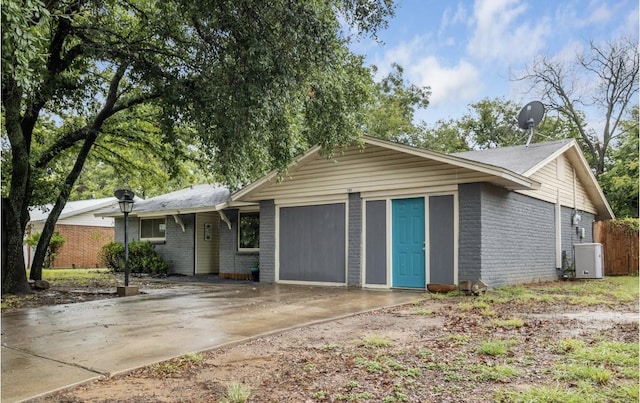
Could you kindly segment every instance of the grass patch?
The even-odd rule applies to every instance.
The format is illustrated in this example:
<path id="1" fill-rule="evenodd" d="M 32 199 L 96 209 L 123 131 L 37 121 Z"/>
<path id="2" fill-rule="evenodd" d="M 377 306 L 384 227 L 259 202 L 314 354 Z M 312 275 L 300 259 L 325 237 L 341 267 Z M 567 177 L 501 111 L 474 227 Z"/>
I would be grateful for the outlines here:
<path id="1" fill-rule="evenodd" d="M 363 357 L 357 357 L 354 361 L 357 366 L 365 368 L 369 373 L 376 373 L 383 372 L 384 368 L 383 364 L 376 360 L 369 360 Z"/>
<path id="2" fill-rule="evenodd" d="M 227 386 L 225 393 L 220 401 L 222 403 L 244 403 L 248 400 L 251 395 L 251 390 L 249 387 L 242 385 L 238 383 L 233 383 Z"/>
<path id="3" fill-rule="evenodd" d="M 109 269 L 43 269 L 42 279 L 47 281 L 53 286 L 104 286 L 117 285 L 117 281 L 114 274 Z"/>
<path id="4" fill-rule="evenodd" d="M 486 341 L 481 344 L 478 348 L 477 352 L 484 355 L 497 356 L 506 355 L 509 351 L 514 342 L 509 340 L 496 340 L 494 341 Z"/>
<path id="5" fill-rule="evenodd" d="M 471 336 L 466 335 L 456 334 L 452 334 L 448 336 L 447 337 L 447 338 L 452 345 L 459 346 L 465 345 L 469 343 L 470 337 Z"/>
<path id="6" fill-rule="evenodd" d="M 495 393 L 493 400 L 503 402 L 524 402 L 575 403 L 595 402 L 593 396 L 589 396 L 582 388 L 574 388 L 566 390 L 558 385 L 553 386 L 545 386 L 532 388 L 522 392 L 510 390 L 501 390 Z"/>
<path id="7" fill-rule="evenodd" d="M 585 342 L 580 340 L 570 338 L 561 340 L 556 344 L 555 348 L 556 352 L 562 354 L 574 351 L 583 349 L 585 346 Z"/>
<path id="8" fill-rule="evenodd" d="M 553 371 L 555 377 L 560 380 L 570 380 L 577 381 L 584 380 L 593 382 L 599 385 L 603 385 L 609 382 L 613 378 L 613 373 L 605 368 L 575 364 L 560 364 L 555 367 Z"/>
<path id="9" fill-rule="evenodd" d="M 483 365 L 478 365 L 470 368 L 470 371 L 475 374 L 477 374 L 477 380 L 483 381 L 506 382 L 519 375 L 519 371 L 515 368 L 511 366 L 505 365 L 497 365 L 493 366 Z"/>
<path id="10" fill-rule="evenodd" d="M 610 365 L 625 366 L 632 366 L 637 367 L 639 362 L 638 356 L 639 354 L 639 348 L 638 343 L 608 342 L 600 342 L 594 345 L 571 351 L 568 356 L 575 360 L 586 361 L 596 365 L 606 363 Z"/>
<path id="11" fill-rule="evenodd" d="M 520 319 L 515 318 L 513 319 L 495 319 L 488 323 L 489 328 L 490 327 L 513 328 L 519 328 L 523 326 L 524 322 Z"/>
<path id="12" fill-rule="evenodd" d="M 413 313 L 416 315 L 426 316 L 434 314 L 433 313 L 433 311 L 429 309 L 421 309 Z"/>
<path id="13" fill-rule="evenodd" d="M 520 286 L 505 286 L 496 288 L 480 297 L 479 301 L 486 303 L 511 304 L 550 303 L 562 300 L 569 304 L 578 306 L 613 305 L 620 303 L 632 302 L 638 299 L 640 295 L 640 291 L 638 287 L 638 278 L 630 276 L 621 276 L 619 277 L 606 277 L 602 280 L 572 281 L 557 281 L 532 284 L 526 287 Z M 469 305 L 463 305 L 461 309 L 469 309 Z"/>
<path id="14" fill-rule="evenodd" d="M 369 335 L 364 338 L 364 345 L 368 347 L 378 348 L 389 347 L 393 344 L 392 343 L 391 341 L 385 338 L 375 335 Z"/>
<path id="15" fill-rule="evenodd" d="M 338 344 L 329 344 L 322 346 L 321 349 L 326 351 L 337 350 L 342 349 L 342 346 Z"/>
<path id="16" fill-rule="evenodd" d="M 168 375 L 177 373 L 187 369 L 202 362 L 203 358 L 202 354 L 196 353 L 190 353 L 174 359 L 157 364 L 153 368 L 153 373 L 156 375 Z"/>

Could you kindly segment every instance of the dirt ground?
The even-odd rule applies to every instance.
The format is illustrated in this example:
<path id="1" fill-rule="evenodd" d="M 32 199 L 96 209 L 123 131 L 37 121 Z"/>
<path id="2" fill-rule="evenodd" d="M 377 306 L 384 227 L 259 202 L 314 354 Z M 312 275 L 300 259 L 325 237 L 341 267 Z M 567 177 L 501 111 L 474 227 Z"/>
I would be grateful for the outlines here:
<path id="1" fill-rule="evenodd" d="M 588 401 L 579 396 L 597 386 L 605 401 L 638 401 L 638 296 L 621 301 L 604 294 L 593 296 L 587 291 L 563 291 L 561 282 L 526 286 L 526 292 L 505 295 L 491 292 L 482 297 L 425 295 L 423 302 L 363 314 L 293 330 L 198 354 L 189 355 L 81 386 L 36 400 L 42 402 L 190 402 L 246 401 L 231 395 L 231 384 L 247 391 L 249 402 L 459 402 L 518 401 L 517 394 L 548 387 L 547 393 L 575 393 L 578 401 Z M 587 364 L 611 376 L 594 377 L 565 375 L 578 359 L 572 354 L 579 349 L 593 352 Z M 632 362 L 595 353 L 601 346 L 620 349 L 631 348 L 626 354 Z"/>

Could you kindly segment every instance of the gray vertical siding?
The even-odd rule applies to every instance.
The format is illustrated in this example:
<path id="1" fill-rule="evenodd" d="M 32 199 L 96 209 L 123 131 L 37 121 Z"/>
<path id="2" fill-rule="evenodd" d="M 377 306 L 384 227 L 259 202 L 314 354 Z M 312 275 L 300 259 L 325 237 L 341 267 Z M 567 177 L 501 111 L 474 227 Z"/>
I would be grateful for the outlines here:
<path id="1" fill-rule="evenodd" d="M 542 201 L 487 184 L 483 184 L 481 198 L 482 242 L 480 256 L 482 260 L 482 279 L 492 287 L 510 283 L 520 283 L 529 281 L 557 279 L 558 274 L 555 267 L 555 213 L 553 204 Z"/>
<path id="2" fill-rule="evenodd" d="M 469 280 L 474 282 L 481 278 L 481 270 L 482 264 L 481 257 L 482 235 L 481 193 L 482 191 L 480 182 L 470 184 L 461 184 L 458 188 L 459 210 L 459 240 L 458 280 Z"/>
<path id="3" fill-rule="evenodd" d="M 378 201 L 367 201 L 366 210 L 366 284 L 373 284 L 382 285 L 387 284 L 387 239 L 386 216 L 386 200 L 380 200 Z"/>
<path id="4" fill-rule="evenodd" d="M 264 200 L 260 202 L 260 243 L 261 249 L 259 258 L 260 260 L 260 282 L 271 283 L 275 281 L 275 261 L 276 233 L 275 222 L 276 208 L 273 200 Z"/>
<path id="5" fill-rule="evenodd" d="M 454 227 L 454 200 L 452 195 L 429 196 L 429 243 L 428 247 L 429 269 L 429 282 L 433 283 L 450 284 L 454 284 L 454 252 L 455 248 Z"/>
<path id="6" fill-rule="evenodd" d="M 252 268 L 256 266 L 259 260 L 259 252 L 238 252 L 238 209 L 230 209 L 223 211 L 232 225 L 230 230 L 225 222 L 220 222 L 220 273 L 242 273 L 249 274 Z M 263 247 L 261 238 L 260 243 L 261 248 Z M 262 227 L 262 216 L 260 224 Z M 261 278 L 262 276 L 262 267 L 261 269 Z"/>
<path id="7" fill-rule="evenodd" d="M 346 228 L 345 217 L 345 203 L 281 208 L 279 212 L 279 279 L 285 280 L 345 283 L 345 232 Z"/>
<path id="8" fill-rule="evenodd" d="M 349 286 L 361 287 L 361 275 L 362 271 L 361 264 L 362 238 L 362 201 L 359 193 L 349 193 L 348 236 L 348 253 L 347 282 Z"/>

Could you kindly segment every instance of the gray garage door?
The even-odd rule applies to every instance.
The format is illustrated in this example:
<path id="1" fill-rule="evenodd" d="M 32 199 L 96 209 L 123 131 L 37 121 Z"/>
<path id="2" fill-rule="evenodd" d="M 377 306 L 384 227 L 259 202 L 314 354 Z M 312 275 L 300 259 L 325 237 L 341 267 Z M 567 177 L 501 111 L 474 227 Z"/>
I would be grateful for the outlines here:
<path id="1" fill-rule="evenodd" d="M 288 207 L 280 209 L 279 228 L 279 259 L 280 265 L 279 280 L 330 282 L 345 283 L 345 203 L 311 206 Z"/>

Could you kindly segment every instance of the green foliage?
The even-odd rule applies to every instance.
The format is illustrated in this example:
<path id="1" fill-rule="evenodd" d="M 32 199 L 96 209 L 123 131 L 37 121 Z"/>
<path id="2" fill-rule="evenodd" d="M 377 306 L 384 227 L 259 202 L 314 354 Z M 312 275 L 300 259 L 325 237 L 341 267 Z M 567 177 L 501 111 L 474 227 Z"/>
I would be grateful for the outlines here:
<path id="1" fill-rule="evenodd" d="M 144 273 L 154 275 L 163 275 L 168 273 L 168 266 L 155 250 L 155 245 L 147 241 L 133 241 L 129 243 L 129 268 L 131 273 Z M 124 246 L 117 242 L 111 242 L 102 246 L 99 256 L 101 263 L 113 271 L 120 272 L 124 270 Z"/>
<path id="2" fill-rule="evenodd" d="M 228 385 L 220 403 L 246 403 L 251 395 L 251 390 L 249 387 L 242 385 L 238 383 L 233 383 Z"/>
<path id="3" fill-rule="evenodd" d="M 23 270 L 23 257 L 16 246 L 22 243 L 27 217 L 22 215 L 27 206 L 56 202 L 47 222 L 54 224 L 86 165 L 110 178 L 100 181 L 106 189 L 114 185 L 111 177 L 140 195 L 154 194 L 165 184 L 183 188 L 184 182 L 170 180 L 186 175 L 185 182 L 203 178 L 196 171 L 211 173 L 211 180 L 238 187 L 274 168 L 284 172 L 293 158 L 316 142 L 324 146 L 328 155 L 359 138 L 371 89 L 371 75 L 360 57 L 350 54 L 341 21 L 373 37 L 393 13 L 393 4 L 387 0 L 334 0 L 327 2 L 291 2 L 287 0 L 228 2 L 210 0 L 45 2 L 29 0 L 22 2 L 8 1 L 2 2 L 2 43 L 3 195 L 8 196 L 8 220 L 16 225 L 8 238 L 9 268 L 2 283 L 3 292 L 27 288 L 26 279 L 12 271 Z M 99 192 L 90 188 L 94 175 L 87 171 L 75 197 Z M 47 229 L 42 242 L 48 242 L 51 232 Z M 41 259 L 43 248 L 39 246 L 35 255 Z"/>
<path id="4" fill-rule="evenodd" d="M 202 354 L 198 353 L 189 353 L 177 358 L 157 364 L 152 368 L 153 373 L 158 376 L 164 376 L 173 374 L 189 369 L 194 366 L 201 363 L 203 360 Z"/>
<path id="5" fill-rule="evenodd" d="M 64 244 L 67 240 L 58 232 L 54 232 L 51 237 L 48 246 L 44 264 L 44 268 L 50 268 L 54 261 L 57 256 L 59 250 Z M 25 239 L 25 243 L 31 247 L 36 246 L 40 240 L 41 236 L 41 233 L 37 232 L 31 235 Z"/>
<path id="6" fill-rule="evenodd" d="M 419 132 L 419 128 L 413 124 L 415 110 L 426 108 L 429 103 L 428 99 L 431 93 L 429 87 L 420 87 L 406 82 L 403 76 L 404 69 L 400 65 L 393 63 L 391 72 L 378 83 L 374 84 L 373 99 L 368 109 L 364 132 L 371 136 L 405 143 L 414 144 L 416 136 Z M 373 75 L 378 70 L 373 66 Z"/>
<path id="7" fill-rule="evenodd" d="M 132 273 L 146 273 L 154 275 L 165 274 L 168 272 L 168 266 L 155 250 L 155 245 L 147 241 L 135 241 L 129 243 L 129 265 Z"/>
<path id="8" fill-rule="evenodd" d="M 115 272 L 120 272 L 124 270 L 124 245 L 118 242 L 109 242 L 101 247 L 98 258 L 101 264 L 105 267 Z"/>
<path id="9" fill-rule="evenodd" d="M 476 373 L 479 380 L 486 381 L 486 380 L 500 382 L 505 382 L 519 375 L 519 371 L 511 366 L 505 365 L 497 365 L 493 366 L 485 365 L 478 365 L 470 367 L 470 371 L 473 373 Z"/>
<path id="10" fill-rule="evenodd" d="M 638 124 L 639 114 L 637 105 L 632 111 L 630 120 L 621 122 L 623 132 L 619 139 L 617 147 L 610 152 L 608 168 L 598 179 L 615 215 L 620 218 L 629 217 L 638 217 L 639 207 L 639 188 L 640 178 L 639 174 L 640 154 L 640 132 Z M 636 219 L 636 232 L 638 231 Z"/>
<path id="11" fill-rule="evenodd" d="M 48 269 L 43 271 L 43 279 L 47 281 L 53 286 L 67 286 L 71 284 L 81 287 L 91 286 L 100 287 L 107 287 L 116 285 L 116 281 L 111 271 L 104 269 Z"/>
<path id="12" fill-rule="evenodd" d="M 379 348 L 386 347 L 390 347 L 393 343 L 389 340 L 380 336 L 374 335 L 369 335 L 364 338 L 364 345 L 370 347 Z"/>
<path id="13" fill-rule="evenodd" d="M 481 354 L 493 356 L 499 356 L 507 354 L 513 342 L 506 340 L 490 340 L 482 343 L 478 348 L 478 352 Z"/>
<path id="14" fill-rule="evenodd" d="M 421 132 L 416 141 L 416 145 L 434 151 L 444 153 L 451 153 L 469 151 L 470 147 L 463 131 L 458 126 L 458 122 L 451 119 L 447 121 L 443 120 L 438 120 L 433 127 L 425 126 L 421 126 Z"/>
<path id="15" fill-rule="evenodd" d="M 575 364 L 564 364 L 554 367 L 554 373 L 557 378 L 561 380 L 572 380 L 576 381 L 581 380 L 585 380 L 593 382 L 600 385 L 606 384 L 613 377 L 613 373 L 607 369 L 593 366 L 587 366 Z"/>

